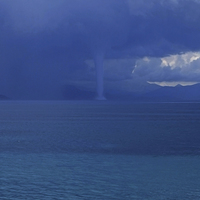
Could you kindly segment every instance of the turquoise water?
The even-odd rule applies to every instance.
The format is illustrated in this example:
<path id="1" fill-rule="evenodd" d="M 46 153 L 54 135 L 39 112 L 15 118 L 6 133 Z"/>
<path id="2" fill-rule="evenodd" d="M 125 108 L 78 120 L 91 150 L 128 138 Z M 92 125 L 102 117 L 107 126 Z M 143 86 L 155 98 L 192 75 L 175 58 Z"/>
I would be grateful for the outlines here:
<path id="1" fill-rule="evenodd" d="M 199 157 L 170 156 L 164 157 L 141 156 L 129 155 L 122 155 L 80 154 L 43 154 L 0 154 L 1 164 L 0 168 L 1 172 L 1 176 L 0 180 L 1 184 L 0 189 L 1 199 L 76 199 L 148 199 L 154 200 L 169 199 L 187 199 L 196 200 L 200 198 L 200 173 L 199 171 L 200 161 Z"/>
<path id="2" fill-rule="evenodd" d="M 200 161 L 199 157 L 200 127 L 200 103 L 185 103 L 139 104 L 112 102 L 33 102 L 0 102 L 0 199 L 101 199 L 150 199 L 154 200 L 169 199 L 200 199 Z"/>

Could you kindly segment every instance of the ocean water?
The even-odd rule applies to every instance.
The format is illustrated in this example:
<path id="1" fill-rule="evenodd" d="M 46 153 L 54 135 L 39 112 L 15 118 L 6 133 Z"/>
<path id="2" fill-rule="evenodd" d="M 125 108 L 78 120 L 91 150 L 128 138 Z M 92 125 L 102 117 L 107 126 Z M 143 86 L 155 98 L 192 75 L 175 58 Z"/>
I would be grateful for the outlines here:
<path id="1" fill-rule="evenodd" d="M 189 199 L 193 200 L 200 199 L 200 103 L 146 103 L 114 102 L 104 101 L 100 102 L 92 101 L 30 101 L 26 102 L 20 101 L 1 101 L 0 106 L 0 199 L 25 199 L 29 200 L 36 199 L 115 199 L 180 200 Z"/>

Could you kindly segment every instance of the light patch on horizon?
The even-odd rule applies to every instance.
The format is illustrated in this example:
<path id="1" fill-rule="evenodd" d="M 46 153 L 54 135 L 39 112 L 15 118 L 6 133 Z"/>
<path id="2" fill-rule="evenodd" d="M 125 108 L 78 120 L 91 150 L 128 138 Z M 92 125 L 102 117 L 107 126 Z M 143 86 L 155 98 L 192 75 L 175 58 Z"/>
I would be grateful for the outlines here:
<path id="1" fill-rule="evenodd" d="M 167 82 L 168 81 L 158 82 L 154 82 L 146 81 L 150 84 L 155 84 L 161 86 L 165 87 L 163 86 L 169 86 L 174 87 L 178 85 L 184 86 L 188 86 L 197 84 L 199 82 L 183 82 L 179 81 L 181 82 L 177 81 Z"/>

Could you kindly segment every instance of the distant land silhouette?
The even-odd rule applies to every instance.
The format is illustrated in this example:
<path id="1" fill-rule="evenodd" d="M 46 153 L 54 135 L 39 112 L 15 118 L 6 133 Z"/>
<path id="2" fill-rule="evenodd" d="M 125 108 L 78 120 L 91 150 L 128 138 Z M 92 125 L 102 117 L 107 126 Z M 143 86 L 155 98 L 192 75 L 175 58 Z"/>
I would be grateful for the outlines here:
<path id="1" fill-rule="evenodd" d="M 151 92 L 146 93 L 137 98 L 145 101 L 157 101 L 162 102 L 179 101 L 183 102 L 181 101 L 200 101 L 200 83 L 197 84 L 188 86 L 186 86 L 178 85 L 174 87 L 167 86 L 161 87 Z"/>
<path id="2" fill-rule="evenodd" d="M 95 92 L 84 90 L 72 85 L 66 85 L 63 90 L 63 95 L 64 99 L 69 100 L 91 100 L 95 98 Z"/>
<path id="3" fill-rule="evenodd" d="M 9 100 L 9 98 L 8 97 L 4 95 L 0 95 L 0 100 Z"/>
<path id="4" fill-rule="evenodd" d="M 152 91 L 151 87 L 151 91 L 147 90 L 142 92 L 125 92 L 114 90 L 105 92 L 105 96 L 107 100 L 120 100 L 124 101 L 143 102 L 200 102 L 200 83 L 197 84 L 188 86 L 186 86 L 178 85 L 174 87 L 170 86 L 160 86 L 156 85 Z M 63 99 L 66 100 L 94 100 L 96 96 L 96 92 L 94 91 L 90 91 L 77 86 L 71 85 L 66 85 L 63 90 Z M 12 100 L 12 98 L 10 98 L 2 94 L 0 94 L 0 100 Z"/>
<path id="5" fill-rule="evenodd" d="M 109 92 L 105 92 L 105 95 L 108 100 L 128 100 L 142 102 L 176 102 L 178 101 L 183 102 L 200 101 L 200 83 L 197 84 L 188 86 L 184 86 L 178 85 L 174 87 L 170 86 L 159 86 L 154 90 L 149 92 L 139 93 L 121 92 L 115 91 Z M 95 98 L 95 92 L 93 92 L 81 89 L 75 86 L 69 85 L 65 87 L 64 94 L 64 99 L 69 100 L 91 100 Z"/>

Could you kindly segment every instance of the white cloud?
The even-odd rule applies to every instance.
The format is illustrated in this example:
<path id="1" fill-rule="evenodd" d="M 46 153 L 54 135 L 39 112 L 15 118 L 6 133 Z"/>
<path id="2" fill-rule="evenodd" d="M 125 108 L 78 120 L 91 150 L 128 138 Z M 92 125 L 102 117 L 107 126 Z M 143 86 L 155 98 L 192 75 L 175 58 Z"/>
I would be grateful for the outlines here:
<path id="1" fill-rule="evenodd" d="M 200 57 L 200 52 L 187 52 L 187 53 L 179 55 L 173 55 L 166 57 L 161 58 L 162 63 L 161 65 L 162 67 L 166 66 L 170 66 L 172 69 L 177 67 L 181 67 L 181 68 L 191 64 L 194 61 L 199 59 Z"/>
<path id="2" fill-rule="evenodd" d="M 187 53 L 179 55 L 172 55 L 167 57 L 159 58 L 146 58 L 140 59 L 136 61 L 136 66 L 133 72 L 133 76 L 138 76 L 144 80 L 147 81 L 161 85 L 175 85 L 179 84 L 184 85 L 190 85 L 200 81 L 200 52 L 187 52 Z"/>

